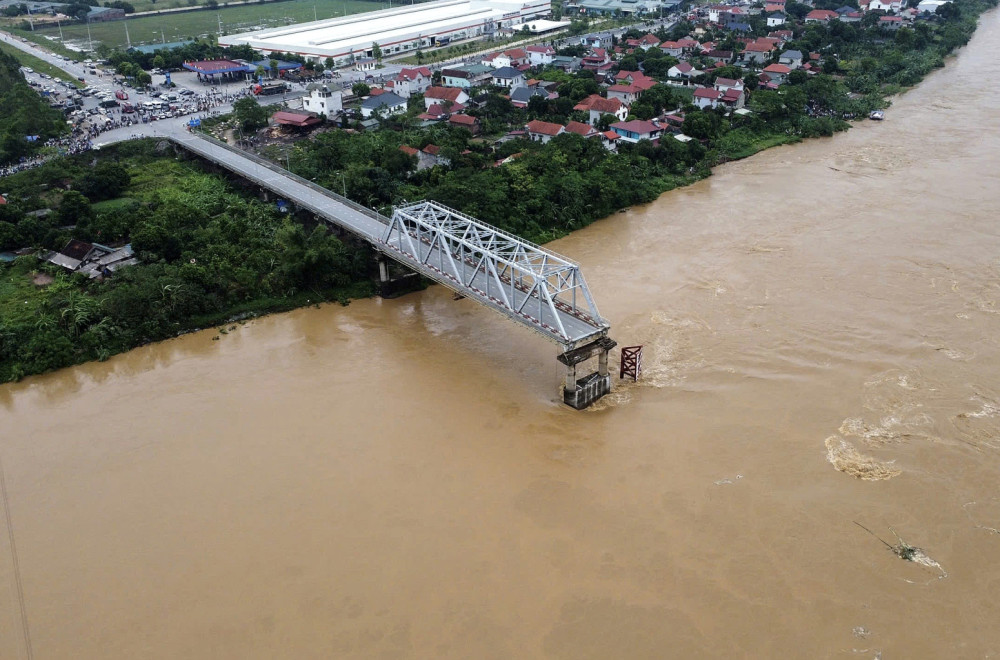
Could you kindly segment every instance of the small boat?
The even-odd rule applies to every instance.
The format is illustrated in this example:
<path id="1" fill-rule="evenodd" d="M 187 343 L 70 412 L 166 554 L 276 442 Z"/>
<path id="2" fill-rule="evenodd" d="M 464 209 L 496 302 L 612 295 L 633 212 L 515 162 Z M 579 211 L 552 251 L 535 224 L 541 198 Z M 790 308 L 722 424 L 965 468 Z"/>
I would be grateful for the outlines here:
<path id="1" fill-rule="evenodd" d="M 869 119 L 874 120 L 880 121 L 884 119 L 884 115 L 883 111 L 879 110 L 875 110 L 870 113 Z"/>

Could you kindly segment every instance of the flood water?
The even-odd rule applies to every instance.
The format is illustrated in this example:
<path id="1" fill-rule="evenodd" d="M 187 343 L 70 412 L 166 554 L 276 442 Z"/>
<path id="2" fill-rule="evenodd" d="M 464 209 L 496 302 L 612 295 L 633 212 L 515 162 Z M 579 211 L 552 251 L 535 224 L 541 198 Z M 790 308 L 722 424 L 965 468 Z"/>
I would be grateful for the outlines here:
<path id="1" fill-rule="evenodd" d="M 961 55 L 895 102 L 882 123 L 866 122 L 844 135 L 773 150 L 721 168 L 708 180 L 604 220 L 551 246 L 579 262 L 620 344 L 645 344 L 645 378 L 618 390 L 594 409 L 578 413 L 559 403 L 560 370 L 554 345 L 438 287 L 405 298 L 309 308 L 240 325 L 224 336 L 210 330 L 0 389 L 0 445 L 30 637 L 35 658 L 876 658 L 986 658 L 1000 654 L 1000 378 L 1000 85 L 1000 13 L 992 11 Z M 0 536 L 0 658 L 26 657 L 10 543 Z M 880 539 L 922 548 L 910 562 L 897 557 Z"/>

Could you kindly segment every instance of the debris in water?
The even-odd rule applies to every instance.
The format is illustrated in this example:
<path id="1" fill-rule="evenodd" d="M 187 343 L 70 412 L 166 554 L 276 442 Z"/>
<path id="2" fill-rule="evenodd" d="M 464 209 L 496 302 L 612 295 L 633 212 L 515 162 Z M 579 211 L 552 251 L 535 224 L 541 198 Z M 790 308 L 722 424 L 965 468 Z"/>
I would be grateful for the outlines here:
<path id="1" fill-rule="evenodd" d="M 715 485 L 723 485 L 732 484 L 735 482 L 729 478 L 725 478 L 714 482 Z M 743 475 L 737 474 L 735 477 L 736 480 L 739 480 L 743 478 Z"/>
<path id="2" fill-rule="evenodd" d="M 853 635 L 859 638 L 865 638 L 870 635 L 870 631 L 862 626 L 858 626 L 852 629 Z"/>
<path id="3" fill-rule="evenodd" d="M 947 577 L 947 574 L 938 562 L 931 558 L 923 549 L 909 544 L 904 540 L 890 527 L 889 529 L 897 539 L 897 543 L 894 546 L 876 535 L 869 529 L 856 521 L 852 521 L 857 525 L 879 540 L 898 557 L 903 560 L 918 564 L 927 568 L 940 571 L 939 579 Z"/>

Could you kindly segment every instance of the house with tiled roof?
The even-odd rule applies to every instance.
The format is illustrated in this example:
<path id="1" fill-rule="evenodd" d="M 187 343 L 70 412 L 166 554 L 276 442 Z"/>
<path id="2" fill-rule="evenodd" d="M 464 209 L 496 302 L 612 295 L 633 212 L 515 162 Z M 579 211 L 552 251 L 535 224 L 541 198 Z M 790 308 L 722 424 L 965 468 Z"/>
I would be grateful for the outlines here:
<path id="1" fill-rule="evenodd" d="M 779 57 L 778 63 L 784 64 L 793 69 L 798 68 L 802 65 L 804 56 L 801 51 L 789 49 L 782 52 Z"/>
<path id="2" fill-rule="evenodd" d="M 744 89 L 730 88 L 723 91 L 722 96 L 719 101 L 722 105 L 732 110 L 736 110 L 744 107 L 746 100 L 746 95 Z"/>
<path id="3" fill-rule="evenodd" d="M 735 89 L 741 92 L 744 90 L 744 84 L 742 80 L 736 79 L 731 79 L 723 77 L 718 77 L 715 81 L 713 85 L 714 88 L 721 92 L 725 92 L 730 89 Z"/>
<path id="4" fill-rule="evenodd" d="M 683 47 L 676 41 L 666 41 L 659 45 L 660 51 L 667 55 L 678 58 L 683 54 Z"/>
<path id="5" fill-rule="evenodd" d="M 610 130 L 599 134 L 603 146 L 610 151 L 615 152 L 617 151 L 617 143 L 620 139 L 620 135 L 614 131 Z"/>
<path id="6" fill-rule="evenodd" d="M 782 84 L 786 81 L 791 69 L 786 65 L 774 63 L 769 65 L 763 69 L 763 74 L 772 82 L 778 85 Z"/>
<path id="7" fill-rule="evenodd" d="M 900 29 L 903 24 L 903 18 L 900 16 L 881 16 L 878 22 L 878 26 L 882 29 L 893 31 Z"/>
<path id="8" fill-rule="evenodd" d="M 623 84 L 619 83 L 612 86 L 607 89 L 607 94 L 609 99 L 619 99 L 623 104 L 631 106 L 640 96 L 643 90 L 637 86 L 630 84 Z"/>
<path id="9" fill-rule="evenodd" d="M 432 105 L 439 104 L 446 108 L 450 108 L 452 104 L 464 104 L 468 102 L 469 96 L 464 89 L 457 87 L 445 87 L 435 86 L 427 89 L 424 93 L 424 98 L 425 108 L 429 110 Z"/>
<path id="10" fill-rule="evenodd" d="M 565 131 L 565 127 L 559 124 L 552 123 L 539 120 L 533 120 L 527 124 L 525 128 L 530 140 L 543 143 L 547 143 L 552 139 Z"/>
<path id="11" fill-rule="evenodd" d="M 410 95 L 424 92 L 432 85 L 432 71 L 427 67 L 402 68 L 393 81 L 395 83 L 393 91 L 407 99 Z"/>
<path id="12" fill-rule="evenodd" d="M 491 77 L 492 84 L 508 89 L 512 89 L 523 84 L 524 78 L 523 73 L 517 69 L 512 67 L 503 67 L 495 70 Z"/>
<path id="13" fill-rule="evenodd" d="M 628 115 L 629 107 L 623 103 L 620 99 L 614 98 L 605 98 L 595 94 L 584 99 L 578 104 L 574 106 L 574 110 L 588 112 L 590 125 L 596 125 L 599 121 L 601 116 L 605 114 L 613 115 L 623 122 Z"/>
<path id="14" fill-rule="evenodd" d="M 405 112 L 407 107 L 407 100 L 391 92 L 384 93 L 370 96 L 362 101 L 361 106 L 361 113 L 363 118 L 368 119 L 377 113 L 383 116 L 389 116 Z"/>
<path id="15" fill-rule="evenodd" d="M 702 109 L 716 107 L 719 100 L 724 94 L 717 89 L 706 87 L 701 87 L 694 90 L 693 95 L 693 103 L 698 107 Z"/>
<path id="16" fill-rule="evenodd" d="M 783 25 L 786 21 L 786 15 L 782 12 L 772 12 L 767 14 L 766 23 L 767 27 L 775 27 Z"/>
<path id="17" fill-rule="evenodd" d="M 532 98 L 536 97 L 548 100 L 558 98 L 558 94 L 547 92 L 544 88 L 536 87 L 521 86 L 512 90 L 509 96 L 512 106 L 519 108 L 526 108 Z"/>
<path id="18" fill-rule="evenodd" d="M 523 49 L 527 52 L 529 59 L 530 66 L 544 66 L 552 63 L 552 60 L 555 55 L 555 49 L 550 46 L 532 45 Z"/>
<path id="19" fill-rule="evenodd" d="M 579 122 L 574 121 L 570 121 L 565 127 L 565 131 L 577 134 L 585 138 L 596 137 L 599 133 L 591 124 Z"/>
<path id="20" fill-rule="evenodd" d="M 769 42 L 761 40 L 757 40 L 746 45 L 740 54 L 740 58 L 743 62 L 761 64 L 767 60 L 775 49 L 775 45 Z"/>
<path id="21" fill-rule="evenodd" d="M 644 139 L 656 142 L 659 138 L 663 131 L 663 128 L 658 122 L 645 120 L 632 120 L 611 124 L 610 129 L 616 133 L 621 141 L 635 143 Z"/>
<path id="22" fill-rule="evenodd" d="M 836 11 L 819 9 L 815 9 L 806 14 L 805 19 L 805 23 L 826 23 L 832 20 L 839 19 L 839 15 Z"/>
<path id="23" fill-rule="evenodd" d="M 449 125 L 458 127 L 465 128 L 471 131 L 473 135 L 479 135 L 481 128 L 479 119 L 462 113 L 458 113 L 451 116 L 448 121 Z"/>
<path id="24" fill-rule="evenodd" d="M 669 79 L 682 84 L 687 84 L 691 79 L 703 74 L 704 72 L 695 68 L 690 62 L 681 62 L 669 69 L 667 73 Z"/>

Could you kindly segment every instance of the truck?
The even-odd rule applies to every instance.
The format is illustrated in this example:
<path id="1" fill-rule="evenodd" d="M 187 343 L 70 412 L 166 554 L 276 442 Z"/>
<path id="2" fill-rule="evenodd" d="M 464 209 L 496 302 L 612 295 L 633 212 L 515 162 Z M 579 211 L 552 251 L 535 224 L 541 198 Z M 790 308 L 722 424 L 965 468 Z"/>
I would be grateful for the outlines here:
<path id="1" fill-rule="evenodd" d="M 287 89 L 287 84 L 283 82 L 270 82 L 256 85 L 253 87 L 254 94 L 261 95 L 271 95 L 284 93 Z"/>

